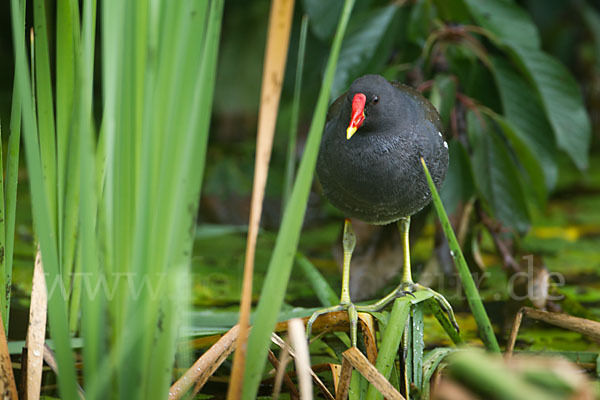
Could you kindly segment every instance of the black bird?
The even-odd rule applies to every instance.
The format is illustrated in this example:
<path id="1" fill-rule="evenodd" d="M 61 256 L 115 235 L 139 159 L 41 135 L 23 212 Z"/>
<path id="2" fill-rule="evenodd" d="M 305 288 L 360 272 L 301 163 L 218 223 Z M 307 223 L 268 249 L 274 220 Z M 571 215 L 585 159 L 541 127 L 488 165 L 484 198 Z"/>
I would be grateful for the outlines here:
<path id="1" fill-rule="evenodd" d="M 436 187 L 441 188 L 448 166 L 448 146 L 443 137 L 440 117 L 434 106 L 417 91 L 405 85 L 388 81 L 379 75 L 366 75 L 354 81 L 348 91 L 337 99 L 330 107 L 317 163 L 317 173 L 325 195 L 331 203 L 349 217 L 357 218 L 369 223 L 380 225 L 398 221 L 401 234 L 404 256 L 403 273 L 400 285 L 390 294 L 373 304 L 364 306 L 356 306 L 351 302 L 349 294 L 350 259 L 356 243 L 349 218 L 345 222 L 343 240 L 344 250 L 342 292 L 339 305 L 314 312 L 307 325 L 307 333 L 309 337 L 312 324 L 319 315 L 334 311 L 348 310 L 351 327 L 352 345 L 356 344 L 357 312 L 371 312 L 381 310 L 395 298 L 420 289 L 431 291 L 436 299 L 448 314 L 453 324 L 457 327 L 451 307 L 441 295 L 412 281 L 408 237 L 411 216 L 431 202 L 431 195 L 420 159 L 425 160 Z"/>

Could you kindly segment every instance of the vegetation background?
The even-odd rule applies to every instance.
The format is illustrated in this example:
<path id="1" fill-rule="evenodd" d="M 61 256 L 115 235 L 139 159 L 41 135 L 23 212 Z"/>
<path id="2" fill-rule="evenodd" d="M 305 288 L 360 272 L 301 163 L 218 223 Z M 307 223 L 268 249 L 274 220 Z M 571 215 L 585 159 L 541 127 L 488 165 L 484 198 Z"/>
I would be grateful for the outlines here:
<path id="1" fill-rule="evenodd" d="M 533 305 L 597 321 L 600 316 L 600 155 L 598 148 L 600 129 L 600 7 L 592 1 L 533 0 L 391 1 L 356 1 L 343 41 L 328 100 L 338 97 L 357 76 L 373 72 L 418 87 L 439 109 L 450 145 L 451 168 L 441 194 L 475 278 L 483 275 L 479 289 L 501 344 L 505 343 L 512 319 L 521 305 L 532 305 L 531 300 L 515 301 L 511 296 L 511 276 L 527 269 L 528 255 L 533 255 L 531 280 L 550 284 Z M 202 338 L 223 332 L 237 322 L 256 143 L 256 129 L 270 1 L 227 0 L 224 7 L 214 87 L 214 105 L 204 104 L 206 113 L 212 110 L 193 252 L 190 261 L 189 319 L 183 323 L 186 338 Z M 345 1 L 297 0 L 295 7 L 288 56 L 256 257 L 254 300 L 258 301 L 286 204 L 290 200 L 294 171 L 303 154 L 334 36 Z M 308 315 L 323 302 L 306 270 L 315 267 L 336 293 L 341 283 L 336 259 L 343 216 L 325 201 L 316 182 L 311 187 L 298 250 L 302 261 L 294 265 L 282 307 L 283 317 Z M 17 354 L 26 334 L 37 239 L 31 209 L 30 168 L 22 155 L 19 166 L 9 338 Z M 424 271 L 443 276 L 441 287 L 457 311 L 464 338 L 470 343 L 480 345 L 474 321 L 462 296 L 448 248 L 430 207 L 417 220 L 413 242 L 413 263 L 417 276 Z M 385 279 L 369 282 L 368 294 L 355 285 L 354 295 L 373 299 L 395 286 L 399 264 L 383 262 L 398 253 L 393 228 L 374 232 L 366 230 L 353 275 L 369 275 L 361 270 L 377 262 L 388 265 L 376 274 Z M 7 159 L 15 65 L 9 1 L 0 7 L 0 90 L 3 160 Z M 532 322 L 521 330 L 517 346 L 531 350 L 598 352 L 598 345 L 580 334 Z M 106 113 L 103 41 L 108 41 L 106 19 L 97 22 L 93 83 L 88 89 L 94 104 L 89 113 L 96 124 L 89 136 L 95 141 Z M 26 28 L 33 26 L 33 7 L 45 3 L 51 66 L 55 63 L 57 1 L 27 2 Z M 441 329 L 425 316 L 425 341 L 429 349 L 450 344 Z M 177 359 L 175 376 L 207 348 L 192 341 Z M 203 392 L 210 394 L 224 394 L 230 365 L 228 361 Z M 310 347 L 314 363 L 331 362 L 333 345 L 319 341 Z M 302 18 L 309 16 L 300 88 L 296 85 Z M 203 48 L 203 39 L 191 31 L 179 38 L 186 48 Z M 79 337 L 83 329 L 70 304 L 70 332 Z M 198 77 L 188 70 L 180 85 L 181 91 Z M 47 393 L 53 393 L 54 376 L 44 373 Z M 548 278 L 548 273 L 556 273 L 565 278 L 564 285 L 555 277 Z M 299 92 L 299 108 L 294 108 L 294 94 Z M 177 99 L 178 93 L 169 93 L 164 100 Z M 165 164 L 155 164 L 153 171 L 160 171 Z M 105 311 L 123 304 L 107 304 Z M 122 76 L 136 77 L 131 70 Z M 136 15 L 133 8 L 124 15 Z M 168 272 L 168 263 L 159 267 Z"/>

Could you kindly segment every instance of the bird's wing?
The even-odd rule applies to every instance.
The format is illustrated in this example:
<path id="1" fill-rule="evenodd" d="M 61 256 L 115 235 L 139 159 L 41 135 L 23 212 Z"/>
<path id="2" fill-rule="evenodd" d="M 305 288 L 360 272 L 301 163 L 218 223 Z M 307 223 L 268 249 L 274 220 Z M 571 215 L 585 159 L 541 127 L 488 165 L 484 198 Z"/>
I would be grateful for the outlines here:
<path id="1" fill-rule="evenodd" d="M 330 106 L 327 113 L 326 118 L 326 123 L 327 123 L 332 119 L 336 117 L 339 114 L 343 104 L 344 100 L 347 95 L 347 92 L 345 92 L 336 99 Z"/>
<path id="2" fill-rule="evenodd" d="M 420 103 L 425 107 L 427 113 L 431 119 L 436 125 L 439 131 L 443 133 L 443 126 L 440 119 L 439 114 L 436 108 L 417 90 L 412 87 L 399 82 L 391 81 L 390 82 L 393 86 L 406 92 L 410 94 Z"/>

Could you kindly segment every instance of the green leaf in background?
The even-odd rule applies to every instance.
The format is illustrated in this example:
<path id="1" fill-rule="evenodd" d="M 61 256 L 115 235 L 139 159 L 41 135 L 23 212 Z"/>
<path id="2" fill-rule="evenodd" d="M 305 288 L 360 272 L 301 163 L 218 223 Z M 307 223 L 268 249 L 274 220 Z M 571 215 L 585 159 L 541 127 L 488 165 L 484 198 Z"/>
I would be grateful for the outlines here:
<path id="1" fill-rule="evenodd" d="M 493 121 L 470 112 L 467 119 L 468 127 L 474 148 L 473 161 L 473 170 L 476 183 L 481 195 L 487 202 L 494 216 L 507 225 L 522 233 L 527 230 L 530 222 L 525 194 L 520 182 L 519 173 L 505 143 L 495 131 Z"/>
<path id="2" fill-rule="evenodd" d="M 449 166 L 444 184 L 441 189 L 440 194 L 444 204 L 450 214 L 454 213 L 461 202 L 466 202 L 474 195 L 475 191 L 471 162 L 468 154 L 461 143 L 456 140 L 449 141 Z"/>
<path id="3" fill-rule="evenodd" d="M 435 77 L 433 86 L 431 92 L 430 100 L 434 106 L 435 106 L 439 113 L 444 126 L 448 127 L 450 123 L 450 118 L 452 110 L 455 106 L 457 87 L 456 80 L 449 75 L 444 74 L 440 74 Z"/>
<path id="4" fill-rule="evenodd" d="M 463 1 L 458 1 L 452 2 L 445 0 L 432 0 L 435 4 L 436 9 L 441 18 L 446 21 L 450 20 L 459 23 L 467 23 L 470 19 L 469 11 Z"/>
<path id="5" fill-rule="evenodd" d="M 343 8 L 344 2 L 343 0 L 329 0 L 325 1 L 321 0 L 303 0 L 304 12 L 309 15 L 310 21 L 309 25 L 312 33 L 319 39 L 323 41 L 327 41 L 334 35 L 337 25 L 340 16 Z"/>
<path id="6" fill-rule="evenodd" d="M 551 127 L 538 100 L 529 84 L 516 72 L 506 60 L 499 57 L 492 57 L 493 73 L 500 96 L 505 118 L 514 127 L 517 135 L 530 149 L 541 164 L 543 170 L 545 186 L 549 191 L 554 188 L 558 175 L 558 168 L 555 161 L 556 155 L 556 146 Z"/>
<path id="7" fill-rule="evenodd" d="M 498 115 L 494 115 L 493 118 L 496 122 L 504 135 L 508 140 L 518 159 L 516 165 L 524 170 L 518 175 L 522 182 L 525 193 L 536 202 L 539 207 L 543 207 L 546 202 L 548 192 L 544 183 L 544 173 L 539 161 L 534 154 L 533 149 L 526 144 L 520 137 L 512 126 L 505 119 Z"/>
<path id="8" fill-rule="evenodd" d="M 595 47 L 596 68 L 600 68 L 600 13 L 595 9 L 584 1 L 580 1 L 576 3 L 579 8 L 582 17 L 588 29 L 592 36 L 594 41 Z"/>
<path id="9" fill-rule="evenodd" d="M 464 0 L 472 15 L 479 25 L 495 34 L 502 43 L 507 44 L 533 48 L 539 48 L 540 42 L 538 31 L 528 14 L 524 10 L 511 0 Z"/>
<path id="10" fill-rule="evenodd" d="M 415 3 L 411 10 L 408 25 L 408 40 L 422 47 L 425 43 L 430 33 L 434 15 L 435 15 L 434 9 L 429 1 L 421 1 Z"/>
<path id="11" fill-rule="evenodd" d="M 591 138 L 591 124 L 585 108 L 580 90 L 577 83 L 566 67 L 553 57 L 539 50 L 517 46 L 513 46 L 511 54 L 519 66 L 534 86 L 553 129 L 556 139 L 559 148 L 565 151 L 571 158 L 579 169 L 587 169 L 588 161 L 588 155 Z"/>
<path id="12" fill-rule="evenodd" d="M 355 15 L 348 27 L 348 33 L 343 42 L 333 84 L 331 91 L 333 98 L 344 92 L 354 79 L 364 74 L 374 72 L 370 66 L 370 62 L 377 53 L 378 44 L 382 41 L 398 8 L 393 5 L 377 9 L 366 14 Z"/>

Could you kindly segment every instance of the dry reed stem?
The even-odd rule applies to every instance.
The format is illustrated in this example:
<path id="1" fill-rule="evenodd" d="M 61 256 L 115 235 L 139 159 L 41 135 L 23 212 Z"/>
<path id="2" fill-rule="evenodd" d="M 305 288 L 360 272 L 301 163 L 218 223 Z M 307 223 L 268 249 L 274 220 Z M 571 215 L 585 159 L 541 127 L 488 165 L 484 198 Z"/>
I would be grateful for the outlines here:
<path id="1" fill-rule="evenodd" d="M 315 373 L 311 367 L 309 372 L 315 384 L 320 390 L 325 397 L 330 400 L 334 400 L 333 396 L 326 387 L 321 380 Z M 295 359 L 296 355 L 295 351 L 276 334 L 274 332 L 271 337 L 273 343 L 277 344 L 281 349 L 285 348 L 291 356 Z"/>
<path id="2" fill-rule="evenodd" d="M 338 383 L 336 386 L 336 400 L 344 400 L 348 397 L 350 384 L 351 380 L 352 370 L 352 366 L 349 360 L 343 357 L 341 369 L 340 374 L 338 379 Z"/>
<path id="3" fill-rule="evenodd" d="M 254 178 L 246 249 L 239 322 L 240 329 L 227 398 L 232 400 L 241 398 L 245 366 L 247 337 L 248 337 L 255 251 L 269 164 L 284 73 L 294 6 L 294 0 L 272 0 L 270 14 L 261 92 L 261 104 L 259 114 Z"/>
<path id="4" fill-rule="evenodd" d="M 299 394 L 297 389 L 290 377 L 285 371 L 290 358 L 289 354 L 285 349 L 281 349 L 280 360 L 278 360 L 273 352 L 269 349 L 268 355 L 268 359 L 276 370 L 276 374 L 274 384 L 274 388 L 272 396 L 273 400 L 278 400 L 282 384 L 284 381 L 290 392 L 290 398 L 293 400 L 299 399 Z"/>
<path id="5" fill-rule="evenodd" d="M 239 332 L 239 325 L 235 325 L 225 334 L 190 367 L 171 387 L 169 391 L 169 400 L 176 400 L 182 398 L 192 386 L 197 381 L 194 392 L 199 391 L 209 378 L 229 355 L 233 352 L 234 348 Z"/>
<path id="6" fill-rule="evenodd" d="M 369 381 L 385 398 L 393 400 L 406 400 L 393 386 L 356 347 L 352 347 L 343 353 L 342 353 L 344 360 L 347 360 L 352 366 L 355 369 Z M 344 370 L 344 366 L 342 366 L 342 371 Z"/>
<path id="7" fill-rule="evenodd" d="M 47 293 L 43 267 L 39 245 L 36 254 L 35 261 L 29 318 L 29 325 L 26 339 L 27 355 L 26 370 L 27 376 L 25 392 L 26 390 L 25 398 L 29 400 L 35 400 L 40 398 L 41 382 L 42 377 L 44 346 L 45 341 L 47 310 Z"/>
<path id="8" fill-rule="evenodd" d="M 2 317 L 0 314 L 0 391 L 3 395 L 3 398 L 7 398 L 13 400 L 17 400 L 18 398 L 15 379 L 14 377 L 10 355 L 8 348 Z"/>
<path id="9" fill-rule="evenodd" d="M 312 387 L 310 358 L 308 346 L 305 336 L 305 326 L 301 319 L 295 318 L 288 321 L 288 333 L 290 342 L 296 353 L 296 357 L 294 357 L 298 379 L 300 395 L 301 400 L 312 400 L 313 396 Z"/>
<path id="10" fill-rule="evenodd" d="M 44 348 L 43 359 L 53 372 L 58 376 L 59 373 L 58 366 L 54 353 L 47 344 L 44 344 Z M 85 400 L 85 394 L 82 387 L 77 383 L 78 394 L 81 400 Z"/>
<path id="11" fill-rule="evenodd" d="M 597 342 L 600 342 L 600 322 L 594 321 L 565 314 L 555 313 L 536 309 L 528 307 L 522 307 L 516 315 L 506 349 L 505 357 L 510 358 L 512 354 L 523 316 L 538 320 L 566 329 L 580 333 L 588 337 Z"/>

